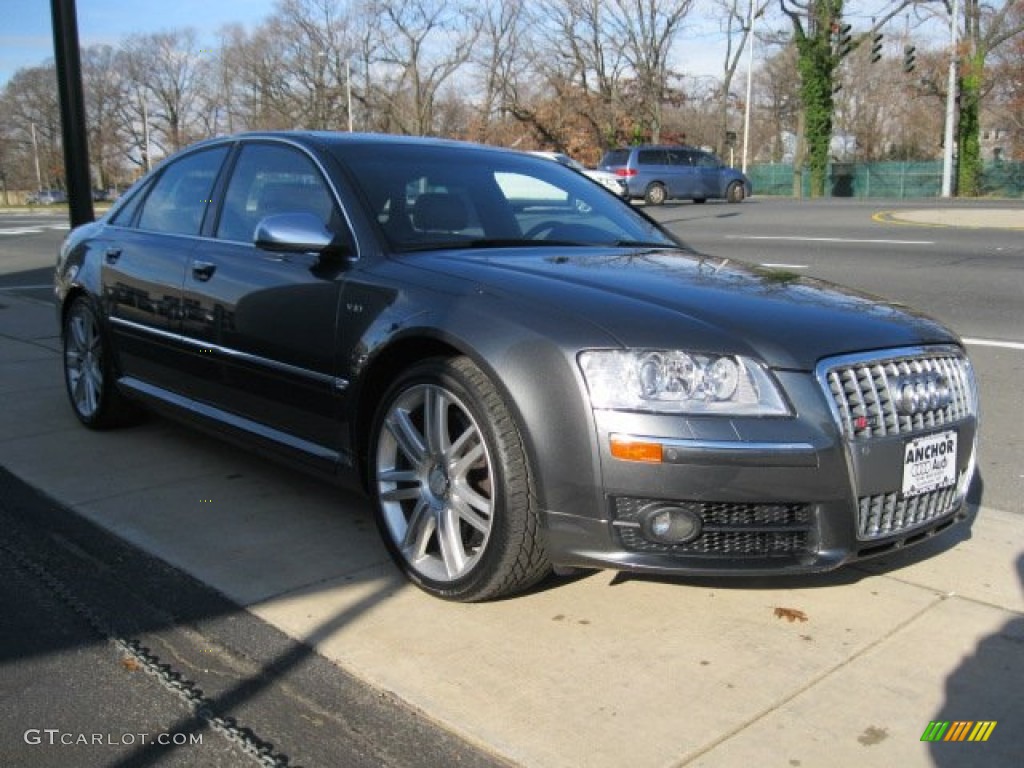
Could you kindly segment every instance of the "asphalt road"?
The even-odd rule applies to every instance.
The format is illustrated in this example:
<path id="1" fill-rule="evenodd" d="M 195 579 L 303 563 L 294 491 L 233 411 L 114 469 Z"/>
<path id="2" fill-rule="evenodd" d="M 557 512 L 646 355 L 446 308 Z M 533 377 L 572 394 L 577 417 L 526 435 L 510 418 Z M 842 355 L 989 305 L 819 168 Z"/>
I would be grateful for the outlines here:
<path id="1" fill-rule="evenodd" d="M 698 250 L 713 255 L 778 266 L 866 291 L 917 308 L 945 322 L 965 337 L 1024 342 L 1024 238 L 1021 231 L 918 226 L 877 220 L 879 214 L 907 209 L 941 208 L 943 204 L 932 200 L 911 202 L 822 200 L 800 201 L 754 198 L 739 206 L 713 202 L 704 205 L 680 204 L 645 210 Z M 1006 203 L 988 203 L 993 207 L 1005 207 Z M 1024 228 L 1024 207 L 1019 215 Z"/>

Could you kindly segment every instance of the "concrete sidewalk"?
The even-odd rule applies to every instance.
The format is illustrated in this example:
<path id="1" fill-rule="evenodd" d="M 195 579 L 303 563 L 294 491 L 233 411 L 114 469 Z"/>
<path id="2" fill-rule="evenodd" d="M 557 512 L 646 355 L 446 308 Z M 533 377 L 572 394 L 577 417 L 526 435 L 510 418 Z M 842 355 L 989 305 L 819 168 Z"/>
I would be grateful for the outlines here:
<path id="1" fill-rule="evenodd" d="M 132 429 L 94 434 L 77 425 L 64 398 L 55 321 L 51 306 L 0 292 L 0 464 L 97 523 L 190 573 L 373 685 L 392 693 L 459 734 L 517 764 L 547 768 L 646 766 L 1018 766 L 1024 745 L 1024 516 L 983 507 L 969 536 L 945 535 L 908 554 L 810 579 L 746 581 L 649 579 L 599 572 L 555 583 L 523 597 L 470 607 L 433 600 L 401 580 L 379 544 L 366 501 L 157 418 Z M 931 721 L 998 721 L 988 743 L 926 743 L 920 737 Z"/>

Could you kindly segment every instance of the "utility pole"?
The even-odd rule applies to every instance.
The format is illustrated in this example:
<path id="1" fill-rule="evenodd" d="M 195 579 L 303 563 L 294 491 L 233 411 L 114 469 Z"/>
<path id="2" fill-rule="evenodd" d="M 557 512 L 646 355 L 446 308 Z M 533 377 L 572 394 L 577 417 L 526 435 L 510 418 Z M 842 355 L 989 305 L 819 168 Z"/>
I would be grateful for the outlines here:
<path id="1" fill-rule="evenodd" d="M 744 115 L 744 126 L 741 169 L 746 174 L 747 168 L 751 112 L 752 84 L 753 51 L 755 42 L 754 29 L 754 21 L 756 17 L 754 13 L 754 0 L 750 0 L 747 25 L 748 29 L 748 46 L 746 91 Z"/>
<path id="2" fill-rule="evenodd" d="M 63 137 L 64 164 L 71 226 L 76 226 L 93 221 L 92 185 L 88 155 L 88 146 L 76 12 L 74 0 L 51 0 L 51 7 L 56 65 Z"/>
<path id="3" fill-rule="evenodd" d="M 954 127 L 956 108 L 957 70 L 956 64 L 957 60 L 959 0 L 954 0 L 950 20 L 950 55 L 945 117 L 942 185 L 941 196 L 946 199 L 952 197 L 953 151 L 954 139 Z"/>
<path id="4" fill-rule="evenodd" d="M 41 191 L 43 187 L 42 184 L 41 171 L 39 159 L 38 144 L 35 124 L 34 122 L 30 124 L 31 132 L 31 137 L 33 149 L 34 165 L 35 173 L 37 184 L 37 191 Z"/>

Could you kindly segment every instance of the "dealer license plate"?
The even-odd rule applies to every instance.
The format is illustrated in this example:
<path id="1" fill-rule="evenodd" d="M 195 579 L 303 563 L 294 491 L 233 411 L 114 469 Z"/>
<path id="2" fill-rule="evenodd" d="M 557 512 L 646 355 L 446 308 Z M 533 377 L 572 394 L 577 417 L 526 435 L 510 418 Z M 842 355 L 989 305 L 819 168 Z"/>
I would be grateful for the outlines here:
<path id="1" fill-rule="evenodd" d="M 947 431 L 910 440 L 904 445 L 904 463 L 902 489 L 902 497 L 911 497 L 934 490 L 954 485 L 956 481 L 957 431 Z"/>

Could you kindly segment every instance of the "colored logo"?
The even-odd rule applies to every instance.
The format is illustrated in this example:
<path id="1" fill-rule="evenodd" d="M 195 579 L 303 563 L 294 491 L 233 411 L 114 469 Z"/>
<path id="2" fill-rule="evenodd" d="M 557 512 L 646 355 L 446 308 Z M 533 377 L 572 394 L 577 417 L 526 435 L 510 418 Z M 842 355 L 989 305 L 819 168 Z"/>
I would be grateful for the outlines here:
<path id="1" fill-rule="evenodd" d="M 946 741 L 955 742 L 971 741 L 976 742 L 988 741 L 998 721 L 931 721 L 919 740 L 930 742 Z"/>

